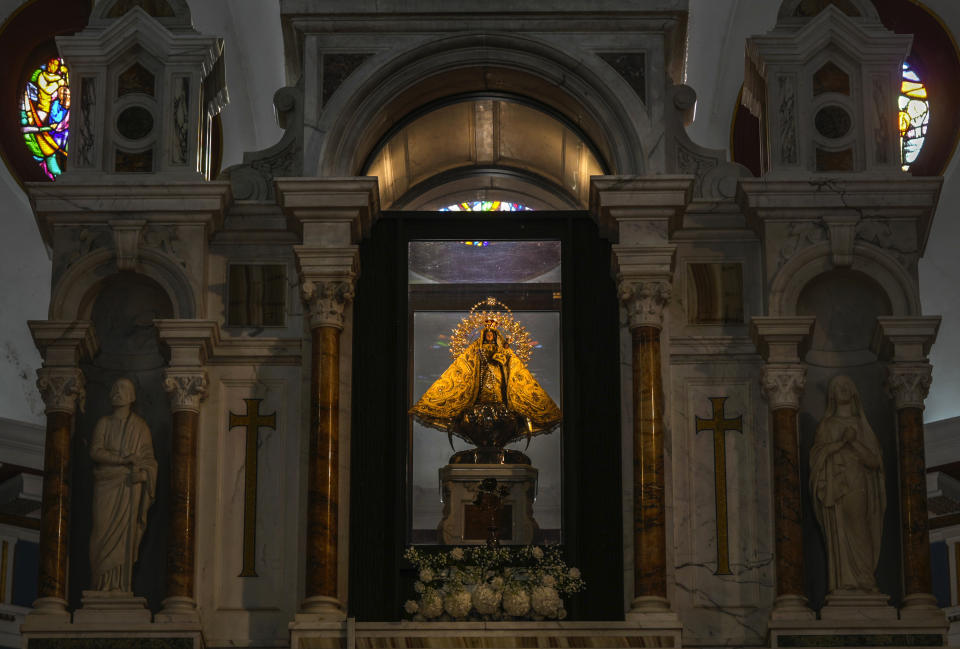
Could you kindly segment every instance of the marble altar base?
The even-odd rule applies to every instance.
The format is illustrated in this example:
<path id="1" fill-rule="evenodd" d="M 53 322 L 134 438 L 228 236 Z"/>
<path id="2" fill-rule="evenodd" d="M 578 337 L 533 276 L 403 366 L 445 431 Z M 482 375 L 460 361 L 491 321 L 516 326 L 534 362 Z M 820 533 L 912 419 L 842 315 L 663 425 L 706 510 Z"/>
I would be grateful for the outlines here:
<path id="1" fill-rule="evenodd" d="M 453 649 L 482 649 L 556 647 L 602 648 L 607 647 L 681 647 L 680 631 L 670 632 L 657 629 L 648 630 L 629 622 L 433 622 L 356 623 L 352 618 L 340 623 L 318 623 L 311 630 L 304 627 L 296 631 L 291 630 L 291 649 L 339 649 L 348 647 L 360 649 L 387 649 L 413 647 Z"/>
<path id="2" fill-rule="evenodd" d="M 533 505 L 536 495 L 538 470 L 528 465 L 512 464 L 472 464 L 468 465 L 446 465 L 439 470 L 441 489 L 444 502 L 443 517 L 438 527 L 439 540 L 444 544 L 455 545 L 476 545 L 486 543 L 486 525 L 483 526 L 483 534 L 478 537 L 467 538 L 466 522 L 467 516 L 466 510 L 476 499 L 480 482 L 488 477 L 496 479 L 499 487 L 506 487 L 509 491 L 502 501 L 503 506 L 511 508 L 511 530 L 510 539 L 499 539 L 503 545 L 519 544 L 525 545 L 535 543 L 535 535 L 539 528 L 533 516 Z"/>
<path id="3" fill-rule="evenodd" d="M 131 592 L 113 593 L 97 591 L 84 591 L 82 597 L 82 607 L 74 612 L 72 620 L 56 616 L 28 615 L 21 629 L 25 649 L 203 649 L 204 643 L 199 622 L 153 622 L 145 598 L 134 596 Z"/>
<path id="4" fill-rule="evenodd" d="M 899 617 L 896 609 L 886 604 L 888 597 L 881 594 L 839 595 L 829 595 L 818 620 L 799 620 L 771 619 L 769 629 L 771 649 L 786 647 L 933 647 L 946 646 L 947 621 L 941 610 L 939 618 L 932 616 L 921 619 L 903 618 L 902 611 Z"/>

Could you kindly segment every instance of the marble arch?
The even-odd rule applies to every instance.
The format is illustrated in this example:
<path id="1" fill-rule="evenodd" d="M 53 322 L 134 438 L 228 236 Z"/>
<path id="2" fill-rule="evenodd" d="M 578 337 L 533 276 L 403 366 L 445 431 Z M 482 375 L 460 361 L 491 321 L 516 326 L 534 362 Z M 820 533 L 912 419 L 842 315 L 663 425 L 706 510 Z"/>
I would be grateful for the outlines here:
<path id="1" fill-rule="evenodd" d="M 578 125 L 595 144 L 613 173 L 640 174 L 650 170 L 648 156 L 655 146 L 652 121 L 644 104 L 626 85 L 625 81 L 599 59 L 593 64 L 575 60 L 549 43 L 518 35 L 471 34 L 420 43 L 379 63 L 381 56 L 371 57 L 339 87 L 321 113 L 314 129 L 306 128 L 304 175 L 345 176 L 358 173 L 366 157 L 390 127 L 416 108 L 454 92 L 489 90 L 491 80 L 498 84 L 495 90 L 534 93 L 537 100 L 553 108 Z M 451 90 L 445 79 L 457 77 L 456 90 Z M 309 126 L 311 109 L 308 104 L 305 119 Z"/>
<path id="2" fill-rule="evenodd" d="M 810 246 L 786 262 L 776 273 L 771 284 L 769 312 L 771 316 L 797 316 L 797 303 L 804 288 L 818 276 L 839 267 L 831 258 L 831 243 L 827 241 Z M 891 259 L 889 255 L 876 246 L 862 242 L 857 242 L 853 245 L 852 264 L 848 267 L 869 276 L 881 287 L 889 299 L 894 316 L 915 316 L 921 313 L 919 297 L 914 281 L 903 267 Z"/>
<path id="3" fill-rule="evenodd" d="M 106 248 L 89 252 L 72 264 L 56 282 L 52 290 L 49 316 L 50 320 L 89 320 L 94 303 L 106 280 L 118 273 L 115 252 Z M 151 250 L 140 250 L 135 272 L 154 281 L 165 291 L 173 307 L 173 319 L 194 319 L 199 310 L 194 292 L 185 274 L 163 255 Z"/>

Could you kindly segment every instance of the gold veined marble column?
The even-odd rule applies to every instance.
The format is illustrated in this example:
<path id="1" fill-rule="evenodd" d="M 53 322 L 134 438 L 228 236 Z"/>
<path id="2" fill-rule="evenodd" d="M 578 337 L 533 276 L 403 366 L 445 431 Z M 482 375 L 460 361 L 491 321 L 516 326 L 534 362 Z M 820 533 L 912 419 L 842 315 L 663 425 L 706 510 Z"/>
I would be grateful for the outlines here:
<path id="1" fill-rule="evenodd" d="M 667 610 L 669 606 L 666 595 L 666 531 L 664 489 L 664 400 L 661 369 L 660 340 L 664 309 L 671 296 L 670 283 L 662 280 L 621 280 L 619 291 L 620 298 L 627 310 L 632 341 L 633 419 L 634 600 L 630 610 Z"/>
<path id="2" fill-rule="evenodd" d="M 200 403 L 207 396 L 208 382 L 205 372 L 174 369 L 166 371 L 163 386 L 169 395 L 173 417 L 170 480 L 171 508 L 167 558 L 167 591 L 158 620 L 180 615 L 194 618 L 196 609 L 195 588 L 196 521 L 197 497 L 197 442 L 200 426 Z"/>
<path id="3" fill-rule="evenodd" d="M 928 520 L 926 476 L 922 411 L 932 378 L 932 368 L 928 363 L 893 363 L 888 368 L 887 388 L 894 401 L 897 413 L 898 450 L 899 456 L 901 533 L 904 588 L 903 608 L 936 608 L 936 600 L 932 594 L 930 564 L 930 548 Z"/>
<path id="4" fill-rule="evenodd" d="M 97 346 L 92 324 L 86 321 L 29 321 L 28 326 L 44 360 L 42 369 L 37 370 L 37 386 L 44 402 L 47 419 L 44 453 L 44 473 L 39 546 L 38 595 L 32 614 L 63 616 L 69 620 L 67 605 L 67 584 L 70 542 L 71 476 L 71 443 L 76 411 L 84 409 L 85 379 L 79 367 L 80 361 L 95 354 Z M 26 625 L 31 624 L 29 615 Z"/>
<path id="5" fill-rule="evenodd" d="M 773 443 L 773 485 L 776 582 L 776 597 L 771 615 L 772 620 L 814 620 L 815 614 L 808 606 L 804 585 L 802 514 L 798 426 L 797 418 L 805 385 L 806 368 L 800 362 L 798 347 L 811 332 L 815 318 L 810 316 L 778 317 L 758 316 L 751 320 L 751 333 L 758 350 L 766 360 L 760 379 L 762 393 L 767 400 L 770 412 L 770 430 Z"/>
<path id="6" fill-rule="evenodd" d="M 312 346 L 311 358 L 307 525 L 305 598 L 301 606 L 301 612 L 340 617 L 344 615 L 338 596 L 339 427 L 340 335 L 344 325 L 344 311 L 353 298 L 353 277 L 346 277 L 324 281 L 304 281 L 302 288 L 303 297 L 309 309 Z"/>
<path id="7" fill-rule="evenodd" d="M 205 368 L 208 357 L 212 355 L 214 346 L 219 340 L 219 326 L 213 321 L 182 319 L 159 319 L 154 321 L 161 341 L 170 349 L 169 365 L 164 374 L 163 386 L 168 395 L 172 415 L 170 479 L 170 512 L 167 554 L 167 590 L 162 609 L 156 615 L 156 622 L 199 623 L 195 590 L 196 558 L 196 525 L 198 466 L 197 449 L 200 427 L 201 402 L 207 397 L 209 384 Z"/>
<path id="8" fill-rule="evenodd" d="M 908 317 L 884 316 L 878 318 L 872 347 L 878 356 L 888 362 L 886 388 L 896 407 L 899 470 L 903 596 L 900 618 L 920 623 L 925 622 L 946 626 L 946 620 L 931 591 L 930 556 L 922 411 L 932 378 L 932 368 L 926 358 L 939 330 L 940 318 L 936 316 L 922 316 Z"/>
<path id="9" fill-rule="evenodd" d="M 763 393 L 768 400 L 771 413 L 771 436 L 773 440 L 773 477 L 776 584 L 777 597 L 774 608 L 774 616 L 789 612 L 813 619 L 813 612 L 808 607 L 804 587 L 802 513 L 797 417 L 799 410 L 799 400 L 805 384 L 805 368 L 799 365 L 769 364 L 764 367 L 761 380 Z"/>
<path id="10" fill-rule="evenodd" d="M 38 597 L 34 605 L 37 612 L 66 613 L 67 573 L 69 549 L 69 526 L 71 499 L 70 481 L 71 462 L 70 445 L 75 413 L 78 406 L 82 407 L 85 396 L 85 379 L 80 369 L 54 368 L 43 368 L 38 371 L 37 385 L 44 401 L 47 420 L 44 453 L 44 471 L 39 548 Z"/>

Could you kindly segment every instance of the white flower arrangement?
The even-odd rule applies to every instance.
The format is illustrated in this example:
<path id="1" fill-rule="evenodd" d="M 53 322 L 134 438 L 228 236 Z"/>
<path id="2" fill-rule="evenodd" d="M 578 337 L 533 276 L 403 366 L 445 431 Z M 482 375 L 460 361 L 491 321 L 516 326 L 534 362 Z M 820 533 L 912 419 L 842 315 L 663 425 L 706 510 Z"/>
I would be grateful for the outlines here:
<path id="1" fill-rule="evenodd" d="M 419 599 L 407 600 L 403 609 L 415 620 L 473 620 L 564 619 L 567 614 L 562 597 L 582 590 L 585 584 L 577 568 L 567 568 L 558 546 L 499 546 L 495 547 L 476 546 L 468 548 L 456 547 L 447 552 L 432 552 L 410 547 L 404 555 L 417 569 L 418 580 L 413 585 Z"/>

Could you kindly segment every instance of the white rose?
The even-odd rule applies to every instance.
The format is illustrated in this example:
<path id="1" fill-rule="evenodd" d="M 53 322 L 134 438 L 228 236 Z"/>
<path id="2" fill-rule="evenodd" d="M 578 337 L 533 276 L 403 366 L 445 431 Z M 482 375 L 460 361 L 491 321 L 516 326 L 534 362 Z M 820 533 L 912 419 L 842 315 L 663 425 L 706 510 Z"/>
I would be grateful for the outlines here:
<path id="1" fill-rule="evenodd" d="M 501 593 L 487 585 L 481 584 L 474 589 L 472 596 L 473 607 L 482 615 L 491 615 L 497 612 L 501 601 Z"/>
<path id="2" fill-rule="evenodd" d="M 472 604 L 471 594 L 465 590 L 460 590 L 446 596 L 443 601 L 443 607 L 453 618 L 464 618 L 469 614 Z"/>
<path id="3" fill-rule="evenodd" d="M 434 579 L 434 575 L 433 571 L 429 568 L 423 568 L 419 573 L 420 581 L 425 582 L 429 582 Z"/>
<path id="4" fill-rule="evenodd" d="M 574 579 L 579 579 L 581 575 L 581 574 L 578 568 L 574 567 L 569 569 L 568 573 L 569 577 L 573 578 Z"/>
<path id="5" fill-rule="evenodd" d="M 505 591 L 502 597 L 503 610 L 509 615 L 515 617 L 520 617 L 526 615 L 530 608 L 530 597 L 528 592 L 524 589 L 516 589 Z"/>
<path id="6" fill-rule="evenodd" d="M 498 590 L 502 590 L 504 585 L 504 579 L 501 577 L 496 577 L 491 580 L 490 584 L 493 589 Z"/>
<path id="7" fill-rule="evenodd" d="M 451 550 L 450 553 L 451 558 L 458 561 L 463 560 L 464 556 L 464 552 L 462 548 L 456 547 Z"/>
<path id="8" fill-rule="evenodd" d="M 407 600 L 404 605 L 404 608 L 407 613 L 411 615 L 415 613 L 419 610 L 419 606 L 416 601 L 411 600 Z"/>
<path id="9" fill-rule="evenodd" d="M 425 590 L 425 585 L 420 581 L 416 581 L 414 584 L 414 589 L 417 593 L 421 593 L 422 594 Z"/>
<path id="10" fill-rule="evenodd" d="M 543 550 L 538 547 L 532 547 L 531 553 L 534 558 L 538 560 L 543 558 L 544 554 Z"/>
<path id="11" fill-rule="evenodd" d="M 551 575 L 545 575 L 541 580 L 543 585 L 552 587 L 556 585 L 556 579 Z"/>
<path id="12" fill-rule="evenodd" d="M 429 619 L 439 617 L 443 612 L 443 600 L 437 591 L 433 590 L 428 590 L 422 598 L 420 605 L 420 611 L 424 618 Z"/>
<path id="13" fill-rule="evenodd" d="M 562 605 L 559 595 L 554 588 L 546 586 L 540 586 L 532 588 L 531 601 L 533 609 L 537 614 L 549 617 L 555 616 L 558 610 Z"/>

